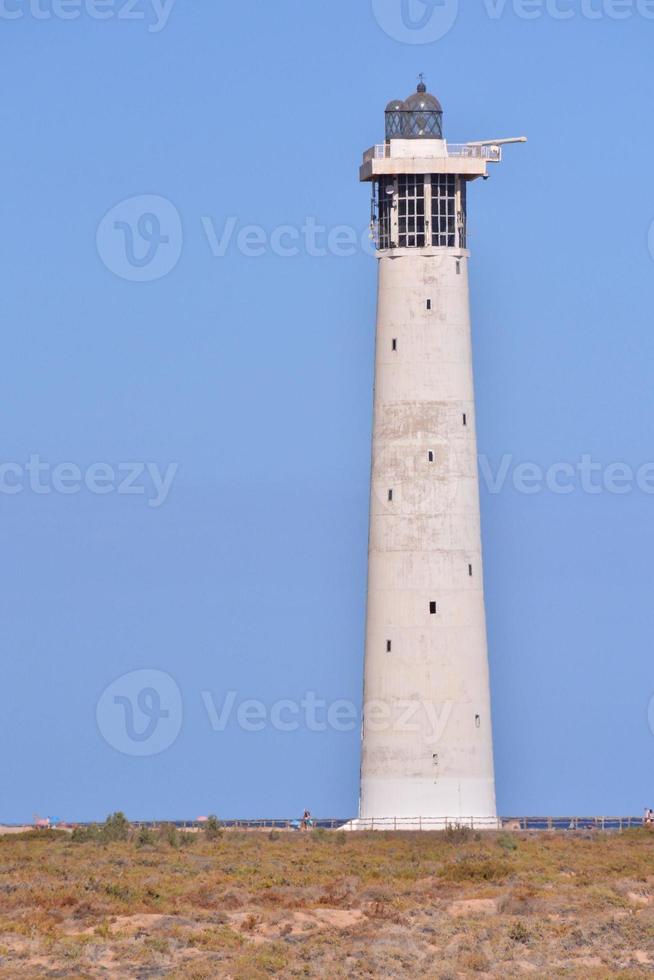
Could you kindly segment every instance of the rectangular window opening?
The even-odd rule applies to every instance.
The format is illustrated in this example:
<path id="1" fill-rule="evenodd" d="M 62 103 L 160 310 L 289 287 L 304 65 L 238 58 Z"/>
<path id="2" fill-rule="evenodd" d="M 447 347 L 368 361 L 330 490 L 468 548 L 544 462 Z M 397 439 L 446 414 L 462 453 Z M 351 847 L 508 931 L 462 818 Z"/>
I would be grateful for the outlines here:
<path id="1" fill-rule="evenodd" d="M 431 174 L 431 244 L 436 247 L 465 248 L 465 201 L 462 193 L 460 197 L 460 210 L 457 205 L 457 178 L 453 175 L 443 175 Z"/>
<path id="2" fill-rule="evenodd" d="M 398 226 L 398 246 L 403 247 L 424 247 L 426 243 L 425 234 L 425 182 L 424 175 L 400 175 L 398 179 L 397 202 Z"/>
<path id="3" fill-rule="evenodd" d="M 426 302 L 426 307 L 428 311 L 431 311 L 432 307 L 432 300 L 430 299 L 429 298 Z"/>
<path id="4" fill-rule="evenodd" d="M 430 602 L 430 614 L 432 615 L 436 615 L 437 613 L 437 604 L 435 601 L 431 601 L 433 602 Z"/>
<path id="5" fill-rule="evenodd" d="M 387 176 L 379 179 L 376 183 L 373 199 L 373 215 L 376 219 L 377 227 L 378 249 L 386 249 L 393 247 L 397 243 L 391 240 L 392 228 L 392 216 L 395 204 L 395 177 Z"/>
<path id="6" fill-rule="evenodd" d="M 456 274 L 459 275 L 461 274 L 461 264 L 460 260 L 457 260 L 456 265 Z"/>
<path id="7" fill-rule="evenodd" d="M 387 643 L 386 648 L 388 653 L 392 652 L 392 641 L 388 640 Z"/>
<path id="8" fill-rule="evenodd" d="M 393 339 L 392 342 L 392 349 L 395 353 L 397 350 L 397 339 Z"/>
<path id="9" fill-rule="evenodd" d="M 480 715 L 476 715 L 475 721 L 476 725 L 476 727 L 478 730 L 481 726 L 481 720 Z"/>
<path id="10" fill-rule="evenodd" d="M 463 416 L 463 425 L 466 426 L 467 426 L 467 414 L 464 413 Z"/>
<path id="11" fill-rule="evenodd" d="M 434 453 L 435 452 L 431 451 L 429 453 L 429 461 L 430 463 L 434 463 L 435 459 Z"/>
<path id="12" fill-rule="evenodd" d="M 473 577 L 473 568 L 472 564 L 469 564 L 468 568 L 469 572 L 469 577 Z"/>
<path id="13" fill-rule="evenodd" d="M 394 493 L 392 489 L 391 488 L 388 492 L 388 500 L 389 502 L 393 502 L 393 499 Z"/>

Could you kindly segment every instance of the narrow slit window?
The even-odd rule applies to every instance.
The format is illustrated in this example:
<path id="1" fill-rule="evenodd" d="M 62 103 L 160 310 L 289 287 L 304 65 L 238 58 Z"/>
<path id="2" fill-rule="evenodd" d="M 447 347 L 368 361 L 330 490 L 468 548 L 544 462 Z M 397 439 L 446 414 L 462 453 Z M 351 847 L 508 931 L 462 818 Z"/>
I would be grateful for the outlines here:
<path id="1" fill-rule="evenodd" d="M 432 615 L 436 615 L 437 613 L 437 604 L 435 601 L 431 601 L 433 602 L 430 602 L 430 614 Z"/>
<path id="2" fill-rule="evenodd" d="M 388 653 L 392 652 L 392 641 L 390 640 L 388 640 L 386 646 L 387 651 Z"/>
<path id="3" fill-rule="evenodd" d="M 397 350 L 397 339 L 393 339 L 392 342 L 392 349 L 395 353 Z"/>
<path id="4" fill-rule="evenodd" d="M 478 729 L 481 727 L 481 720 L 480 715 L 476 715 L 475 722 L 477 730 Z"/>
<path id="5" fill-rule="evenodd" d="M 468 565 L 469 577 L 473 578 L 473 568 L 472 564 L 470 564 Z"/>
<path id="6" fill-rule="evenodd" d="M 430 451 L 428 456 L 429 460 L 430 463 L 434 463 L 435 459 L 434 452 L 432 451 Z"/>
<path id="7" fill-rule="evenodd" d="M 456 274 L 459 275 L 461 274 L 461 264 L 460 260 L 457 260 L 456 265 Z"/>
<path id="8" fill-rule="evenodd" d="M 463 415 L 463 425 L 466 426 L 467 426 L 468 418 L 467 420 L 467 415 L 465 412 Z"/>
<path id="9" fill-rule="evenodd" d="M 427 299 L 426 303 L 426 307 L 428 311 L 431 311 L 432 309 L 432 301 L 431 299 Z"/>
<path id="10" fill-rule="evenodd" d="M 394 493 L 392 489 L 391 488 L 388 492 L 388 500 L 389 502 L 393 502 Z"/>

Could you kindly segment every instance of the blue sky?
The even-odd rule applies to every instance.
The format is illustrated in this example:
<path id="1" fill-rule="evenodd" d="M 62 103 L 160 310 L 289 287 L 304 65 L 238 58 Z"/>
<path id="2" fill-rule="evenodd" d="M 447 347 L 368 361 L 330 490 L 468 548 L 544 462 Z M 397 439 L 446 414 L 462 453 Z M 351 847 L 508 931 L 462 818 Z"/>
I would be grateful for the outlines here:
<path id="1" fill-rule="evenodd" d="M 0 821 L 29 820 L 34 812 L 91 820 L 120 807 L 133 818 L 223 816 L 353 815 L 358 804 L 358 724 L 312 724 L 307 703 L 361 702 L 376 266 L 365 248 L 335 246 L 339 225 L 365 241 L 370 191 L 357 181 L 361 151 L 382 138 L 385 103 L 411 93 L 420 70 L 445 107 L 446 136 L 455 141 L 527 134 L 528 145 L 509 149 L 490 181 L 471 188 L 469 214 L 479 450 L 493 474 L 504 459 L 507 478 L 497 493 L 481 483 L 499 806 L 502 813 L 628 813 L 654 803 L 653 664 L 653 480 L 640 468 L 652 461 L 654 264 L 647 240 L 654 214 L 651 56 L 653 5 L 603 0 L 426 5 L 389 0 L 242 5 L 208 2 L 126 5 L 5 0 L 0 4 L 2 317 L 0 491 L 2 693 Z M 522 464 L 576 464 L 591 457 L 598 494 L 567 476 L 572 493 L 521 492 Z M 125 740 L 110 705 L 145 689 L 140 726 L 163 717 L 161 744 Z M 290 718 L 280 699 L 302 704 L 298 731 L 282 731 L 270 716 Z M 332 233 L 331 249 L 307 245 L 306 220 Z M 635 475 L 627 492 L 616 493 L 614 463 L 627 463 Z M 161 247 L 159 266 L 147 266 L 148 244 Z M 142 212 L 162 219 L 141 224 L 139 241 L 132 224 Z M 129 240 L 136 262 L 117 246 Z"/>

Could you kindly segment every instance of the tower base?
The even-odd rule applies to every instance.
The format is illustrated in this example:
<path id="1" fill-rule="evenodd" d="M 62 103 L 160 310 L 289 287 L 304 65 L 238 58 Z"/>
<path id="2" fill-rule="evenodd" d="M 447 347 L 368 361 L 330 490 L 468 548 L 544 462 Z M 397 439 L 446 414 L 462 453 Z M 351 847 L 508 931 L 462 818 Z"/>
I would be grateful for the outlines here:
<path id="1" fill-rule="evenodd" d="M 343 831 L 406 832 L 441 832 L 451 829 L 465 828 L 477 831 L 497 831 L 502 829 L 502 820 L 496 817 L 471 817 L 467 818 L 421 817 L 381 817 L 379 818 L 358 818 L 349 822 L 339 829 Z"/>

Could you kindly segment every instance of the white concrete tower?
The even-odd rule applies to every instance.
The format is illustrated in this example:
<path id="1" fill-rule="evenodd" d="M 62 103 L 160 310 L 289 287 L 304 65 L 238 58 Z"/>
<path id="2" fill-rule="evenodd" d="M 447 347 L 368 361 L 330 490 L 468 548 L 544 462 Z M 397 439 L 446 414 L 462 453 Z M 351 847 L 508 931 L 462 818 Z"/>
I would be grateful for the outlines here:
<path id="1" fill-rule="evenodd" d="M 365 153 L 360 177 L 373 185 L 373 218 L 379 263 L 368 590 L 360 812 L 356 825 L 380 829 L 441 827 L 448 823 L 497 826 L 483 579 L 466 238 L 466 193 L 468 181 L 487 176 L 487 164 L 502 161 L 500 141 L 452 146 L 443 139 L 441 106 L 421 81 L 416 94 L 387 106 L 385 143 Z"/>

